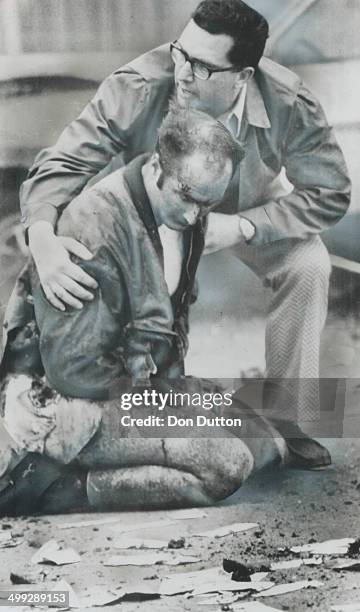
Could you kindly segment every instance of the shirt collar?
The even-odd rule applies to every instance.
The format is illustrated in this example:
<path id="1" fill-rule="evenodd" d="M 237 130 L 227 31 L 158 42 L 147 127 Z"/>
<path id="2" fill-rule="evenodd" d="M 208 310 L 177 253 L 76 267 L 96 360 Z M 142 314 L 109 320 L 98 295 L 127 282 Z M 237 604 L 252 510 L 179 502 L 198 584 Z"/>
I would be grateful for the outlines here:
<path id="1" fill-rule="evenodd" d="M 232 108 L 227 115 L 224 123 L 235 137 L 238 138 L 240 134 L 241 124 L 245 106 L 246 95 L 247 91 L 247 83 L 242 88 L 240 93 Z"/>
<path id="2" fill-rule="evenodd" d="M 233 135 L 237 138 L 240 136 L 241 124 L 244 117 L 253 126 L 266 129 L 272 127 L 266 109 L 264 101 L 255 77 L 252 77 L 242 89 L 234 105 L 227 115 L 219 118 L 230 130 Z"/>
<path id="3" fill-rule="evenodd" d="M 244 115 L 249 123 L 253 126 L 266 129 L 271 127 L 271 125 L 266 109 L 263 97 L 260 91 L 256 78 L 256 73 L 247 83 L 247 93 L 245 101 Z"/>

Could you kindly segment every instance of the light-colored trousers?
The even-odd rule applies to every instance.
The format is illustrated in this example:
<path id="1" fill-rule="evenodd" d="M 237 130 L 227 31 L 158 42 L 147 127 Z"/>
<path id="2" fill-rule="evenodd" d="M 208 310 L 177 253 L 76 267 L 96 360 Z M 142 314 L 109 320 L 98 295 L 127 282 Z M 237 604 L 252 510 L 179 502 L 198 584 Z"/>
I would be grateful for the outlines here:
<path id="1" fill-rule="evenodd" d="M 317 420 L 319 416 L 319 365 L 320 339 L 327 315 L 328 291 L 331 266 L 328 252 L 320 237 L 316 236 L 307 240 L 289 239 L 277 241 L 264 246 L 239 245 L 233 248 L 234 254 L 257 274 L 264 284 L 271 292 L 271 300 L 267 318 L 265 346 L 266 354 L 266 379 L 263 395 L 263 407 L 268 417 L 289 420 L 304 421 Z"/>

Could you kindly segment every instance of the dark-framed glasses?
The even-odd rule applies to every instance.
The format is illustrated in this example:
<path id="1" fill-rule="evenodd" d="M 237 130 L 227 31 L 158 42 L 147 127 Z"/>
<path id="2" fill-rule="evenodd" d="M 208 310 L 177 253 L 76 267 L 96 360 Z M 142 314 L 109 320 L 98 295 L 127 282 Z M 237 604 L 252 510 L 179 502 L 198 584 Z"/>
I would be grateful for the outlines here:
<path id="1" fill-rule="evenodd" d="M 193 75 L 195 77 L 202 80 L 208 80 L 213 73 L 227 72 L 234 71 L 234 67 L 220 68 L 214 68 L 210 67 L 203 63 L 198 60 L 192 58 L 188 55 L 184 49 L 182 49 L 178 42 L 174 40 L 174 42 L 170 44 L 170 52 L 173 62 L 177 65 L 181 67 L 188 63 L 190 64 Z"/>

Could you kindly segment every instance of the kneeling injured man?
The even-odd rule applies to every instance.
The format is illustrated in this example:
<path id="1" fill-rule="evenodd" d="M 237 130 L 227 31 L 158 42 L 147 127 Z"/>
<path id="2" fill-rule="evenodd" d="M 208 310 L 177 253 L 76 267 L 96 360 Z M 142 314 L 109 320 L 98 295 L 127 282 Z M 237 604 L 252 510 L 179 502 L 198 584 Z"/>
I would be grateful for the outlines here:
<path id="1" fill-rule="evenodd" d="M 183 364 L 187 347 L 188 313 L 193 294 L 196 269 L 203 249 L 207 215 L 222 199 L 242 156 L 240 147 L 221 123 L 202 112 L 172 107 L 160 128 L 156 152 L 136 158 L 124 168 L 117 170 L 77 196 L 64 211 L 58 223 L 58 235 L 71 236 L 95 253 L 93 259 L 80 262 L 83 270 L 95 278 L 99 286 L 93 300 L 82 307 L 68 307 L 62 311 L 51 305 L 41 287 L 34 264 L 30 262 L 19 276 L 8 306 L 6 321 L 7 339 L 2 365 L 3 387 L 0 463 L 0 515 L 100 510 L 153 509 L 212 504 L 234 493 L 253 470 L 270 463 L 283 464 L 290 460 L 285 441 L 265 419 L 253 413 L 233 395 L 230 405 L 213 410 L 211 416 L 221 413 L 230 423 L 232 417 L 242 417 L 244 426 L 205 429 L 203 434 L 181 430 L 177 437 L 166 428 L 123 427 L 121 401 L 123 394 L 147 388 L 205 394 L 220 391 L 213 382 L 185 376 Z M 180 416 L 210 413 L 188 406 L 173 410 Z M 131 417 L 151 413 L 145 406 L 132 406 Z"/>

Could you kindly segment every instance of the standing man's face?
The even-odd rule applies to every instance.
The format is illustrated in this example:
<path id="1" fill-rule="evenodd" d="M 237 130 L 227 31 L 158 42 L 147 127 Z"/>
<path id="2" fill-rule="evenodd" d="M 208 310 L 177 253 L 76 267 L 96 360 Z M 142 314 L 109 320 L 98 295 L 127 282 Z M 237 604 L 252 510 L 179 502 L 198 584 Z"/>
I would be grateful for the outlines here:
<path id="1" fill-rule="evenodd" d="M 190 63 L 185 61 L 180 57 L 179 61 L 175 62 L 175 79 L 177 100 L 180 106 L 194 108 L 206 112 L 217 117 L 231 108 L 248 77 L 243 72 L 214 72 L 208 80 L 202 80 L 194 76 Z M 228 68 L 232 65 L 226 57 L 233 46 L 233 38 L 224 34 L 211 34 L 199 27 L 191 20 L 178 39 L 176 44 L 193 60 L 197 60 L 210 68 Z"/>

